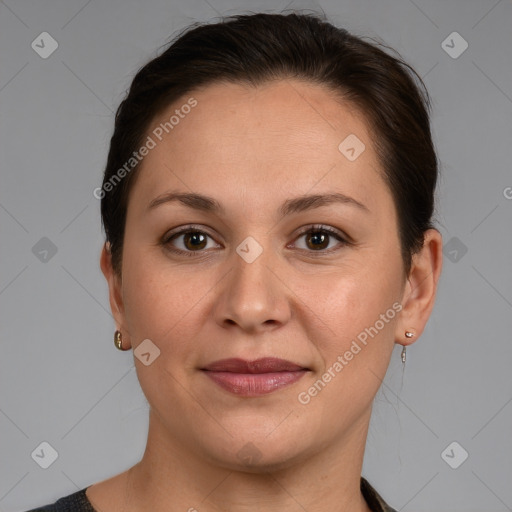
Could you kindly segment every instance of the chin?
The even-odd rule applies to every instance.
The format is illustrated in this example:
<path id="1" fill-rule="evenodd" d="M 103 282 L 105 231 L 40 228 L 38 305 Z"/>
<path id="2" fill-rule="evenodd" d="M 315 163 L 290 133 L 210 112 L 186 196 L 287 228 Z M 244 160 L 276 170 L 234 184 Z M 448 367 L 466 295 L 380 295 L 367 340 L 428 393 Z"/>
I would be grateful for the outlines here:
<path id="1" fill-rule="evenodd" d="M 209 453 L 209 457 L 214 464 L 229 470 L 254 474 L 263 474 L 287 469 L 294 466 L 307 457 L 308 452 L 314 451 L 312 446 L 307 446 L 305 438 L 293 439 L 293 436 L 283 437 L 277 436 L 272 440 L 265 434 L 250 438 L 247 436 L 231 439 L 223 446 L 219 445 L 204 447 Z"/>

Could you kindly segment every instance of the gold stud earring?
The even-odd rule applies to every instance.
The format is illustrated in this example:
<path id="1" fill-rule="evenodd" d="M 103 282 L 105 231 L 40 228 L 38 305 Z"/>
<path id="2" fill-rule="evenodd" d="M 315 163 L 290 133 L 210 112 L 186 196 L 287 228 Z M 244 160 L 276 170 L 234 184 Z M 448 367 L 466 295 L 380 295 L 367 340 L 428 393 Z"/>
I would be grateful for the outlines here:
<path id="1" fill-rule="evenodd" d="M 117 349 L 121 350 L 122 351 L 128 350 L 129 349 L 124 349 L 122 345 L 122 335 L 121 331 L 117 330 L 116 329 L 114 336 L 114 343 Z"/>

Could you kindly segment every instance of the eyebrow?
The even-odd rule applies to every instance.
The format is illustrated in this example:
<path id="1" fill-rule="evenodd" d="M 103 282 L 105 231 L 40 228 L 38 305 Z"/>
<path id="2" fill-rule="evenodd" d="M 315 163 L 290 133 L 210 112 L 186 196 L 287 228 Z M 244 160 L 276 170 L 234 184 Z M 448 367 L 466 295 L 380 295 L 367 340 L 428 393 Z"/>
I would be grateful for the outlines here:
<path id="1" fill-rule="evenodd" d="M 279 214 L 283 217 L 288 215 L 313 209 L 335 203 L 339 203 L 349 205 L 367 213 L 370 212 L 369 208 L 362 203 L 351 197 L 341 193 L 331 193 L 327 194 L 323 194 L 305 195 L 286 200 L 278 210 Z M 214 213 L 225 214 L 225 209 L 218 201 L 211 197 L 195 193 L 168 192 L 152 200 L 147 209 L 151 210 L 162 204 L 178 201 L 184 205 L 197 210 Z"/>

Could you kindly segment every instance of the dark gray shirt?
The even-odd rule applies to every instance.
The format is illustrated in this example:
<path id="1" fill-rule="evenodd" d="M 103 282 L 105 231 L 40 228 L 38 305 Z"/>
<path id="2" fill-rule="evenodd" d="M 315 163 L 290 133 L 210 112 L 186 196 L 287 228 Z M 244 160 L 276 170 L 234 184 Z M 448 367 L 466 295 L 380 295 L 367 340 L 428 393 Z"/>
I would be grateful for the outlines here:
<path id="1" fill-rule="evenodd" d="M 86 488 L 81 490 L 60 499 L 53 504 L 50 504 L 26 512 L 98 512 L 93 507 L 86 495 Z M 390 507 L 370 484 L 365 478 L 361 477 L 361 491 L 372 512 L 396 512 L 396 510 Z"/>

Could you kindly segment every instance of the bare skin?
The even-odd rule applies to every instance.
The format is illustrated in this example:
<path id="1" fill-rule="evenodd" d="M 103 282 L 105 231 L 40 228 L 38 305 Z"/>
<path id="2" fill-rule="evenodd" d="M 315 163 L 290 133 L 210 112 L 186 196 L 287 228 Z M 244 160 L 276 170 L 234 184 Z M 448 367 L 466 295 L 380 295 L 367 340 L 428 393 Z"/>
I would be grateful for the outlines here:
<path id="1" fill-rule="evenodd" d="M 129 201 L 122 261 L 122 277 L 113 272 L 108 246 L 103 247 L 100 264 L 109 286 L 111 308 L 125 347 L 135 348 L 147 338 L 160 349 L 160 356 L 147 367 L 134 357 L 140 384 L 151 407 L 147 448 L 141 461 L 126 472 L 87 488 L 87 495 L 98 511 L 236 511 L 370 511 L 358 487 L 373 400 L 387 369 L 394 344 L 409 345 L 420 336 L 433 307 L 442 258 L 442 238 L 436 230 L 426 231 L 423 249 L 413 257 L 411 272 L 406 276 L 400 250 L 397 216 L 391 193 L 384 180 L 364 117 L 349 105 L 340 103 L 325 88 L 293 80 L 283 80 L 257 87 L 220 83 L 193 92 L 161 114 L 154 124 L 167 120 L 192 95 L 199 103 L 145 156 Z M 237 396 L 213 383 L 200 368 L 214 361 L 234 357 L 250 360 L 269 356 L 287 359 L 310 370 L 296 383 L 258 397 Z M 149 209 L 151 201 L 170 191 L 206 195 L 216 200 L 224 210 L 217 212 L 195 209 L 178 201 L 169 201 Z M 290 198 L 338 193 L 352 199 L 281 215 L 279 208 Z M 366 328 L 378 325 L 378 332 L 333 376 L 332 366 Z M 358 158 L 350 162 L 337 147 L 349 134 L 355 134 L 367 146 Z M 262 249 L 261 255 L 249 264 L 235 250 L 250 235 Z M 175 233 L 192 225 L 205 242 L 198 250 L 187 235 Z M 331 380 L 312 397 L 308 390 L 331 368 Z M 344 242 L 323 231 L 325 244 L 318 243 L 318 225 L 334 229 Z M 252 461 L 238 455 L 244 446 L 254 447 Z M 317 237 L 303 232 L 315 226 Z M 402 309 L 389 318 L 395 303 Z M 415 333 L 411 339 L 405 337 L 405 330 Z"/>

